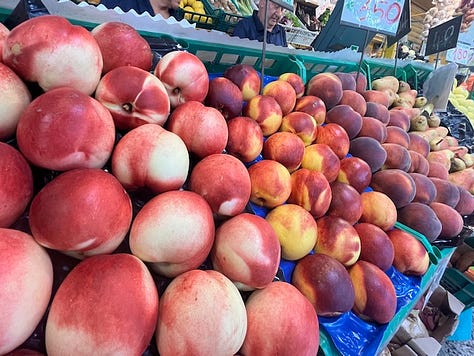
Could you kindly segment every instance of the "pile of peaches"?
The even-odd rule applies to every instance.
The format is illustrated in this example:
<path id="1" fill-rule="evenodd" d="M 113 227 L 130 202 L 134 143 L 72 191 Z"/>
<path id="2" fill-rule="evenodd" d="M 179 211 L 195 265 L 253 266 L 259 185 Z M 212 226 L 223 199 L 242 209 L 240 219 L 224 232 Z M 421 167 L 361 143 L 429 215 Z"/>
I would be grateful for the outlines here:
<path id="1" fill-rule="evenodd" d="M 396 136 L 391 134 L 393 109 L 374 100 L 363 73 L 320 73 L 305 83 L 296 73 L 285 73 L 263 86 L 259 73 L 250 65 L 235 64 L 213 80 L 198 56 L 181 50 L 165 54 L 153 68 L 153 53 L 149 45 L 133 27 L 119 22 L 105 22 L 90 31 L 58 16 L 46 15 L 27 20 L 11 29 L 0 26 L 0 281 L 0 354 L 19 355 L 27 348 L 35 354 L 111 354 L 142 355 L 147 349 L 163 355 L 315 355 L 319 347 L 319 316 L 336 316 L 349 311 L 374 324 L 389 323 L 396 311 L 397 299 L 394 285 L 385 272 L 391 266 L 408 275 L 423 275 L 431 264 L 423 244 L 411 234 L 394 226 L 400 215 L 404 180 L 419 169 L 409 164 L 403 170 L 392 165 Z M 295 262 L 294 272 L 287 282 L 276 279 L 282 259 Z M 452 209 L 474 204 L 463 195 Z M 67 268 L 58 265 L 59 255 L 69 259 Z M 35 349 L 26 340 L 40 333 Z M 458 232 L 447 228 L 440 216 L 444 235 Z M 264 208 L 265 214 L 254 214 L 252 207 Z M 421 190 L 416 189 L 412 201 L 419 198 Z"/>

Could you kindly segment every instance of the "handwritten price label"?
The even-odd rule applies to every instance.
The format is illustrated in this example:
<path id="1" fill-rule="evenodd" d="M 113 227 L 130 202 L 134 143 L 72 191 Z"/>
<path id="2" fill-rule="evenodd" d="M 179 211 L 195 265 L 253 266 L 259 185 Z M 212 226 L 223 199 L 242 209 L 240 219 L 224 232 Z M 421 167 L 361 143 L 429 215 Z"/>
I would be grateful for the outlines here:
<path id="1" fill-rule="evenodd" d="M 341 22 L 350 25 L 363 28 L 392 36 L 396 35 L 404 4 L 406 0 L 344 0 L 344 4 L 341 17 Z"/>
<path id="2" fill-rule="evenodd" d="M 452 62 L 453 62 L 464 65 L 468 65 L 474 58 L 474 51 L 468 46 L 461 43 L 458 43 L 456 47 L 456 48 L 451 49 L 447 50 L 446 55 L 446 60 Z"/>
<path id="3" fill-rule="evenodd" d="M 456 47 L 458 40 L 459 32 L 462 20 L 462 16 L 458 16 L 437 26 L 430 29 L 428 35 L 427 41 L 426 42 L 425 55 L 429 55 L 447 50 Z"/>

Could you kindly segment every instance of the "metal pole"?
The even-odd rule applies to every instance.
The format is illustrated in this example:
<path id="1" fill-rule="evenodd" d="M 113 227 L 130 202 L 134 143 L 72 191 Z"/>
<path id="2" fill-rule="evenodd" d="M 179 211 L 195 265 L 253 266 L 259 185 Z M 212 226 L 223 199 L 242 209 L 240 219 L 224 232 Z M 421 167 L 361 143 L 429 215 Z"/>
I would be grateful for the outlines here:
<path id="1" fill-rule="evenodd" d="M 261 94 L 263 89 L 264 83 L 264 74 L 265 58 L 266 50 L 267 38 L 268 14 L 268 10 L 269 0 L 265 0 L 265 10 L 264 15 L 265 13 L 264 20 L 264 34 L 262 47 L 261 66 L 261 83 L 260 92 Z"/>
<path id="2" fill-rule="evenodd" d="M 359 61 L 357 73 L 356 78 L 356 82 L 357 82 L 361 69 L 362 64 L 364 55 L 364 52 L 367 45 L 369 35 L 369 31 L 367 30 L 366 29 L 365 36 L 364 45 L 361 51 L 361 56 Z"/>

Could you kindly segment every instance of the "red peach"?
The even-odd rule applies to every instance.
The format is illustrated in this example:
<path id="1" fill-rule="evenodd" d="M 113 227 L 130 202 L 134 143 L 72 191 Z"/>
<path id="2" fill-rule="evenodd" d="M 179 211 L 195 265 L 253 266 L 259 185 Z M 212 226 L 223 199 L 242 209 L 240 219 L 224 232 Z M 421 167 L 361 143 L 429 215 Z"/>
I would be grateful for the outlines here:
<path id="1" fill-rule="evenodd" d="M 328 145 L 337 156 L 341 159 L 345 158 L 349 152 L 350 146 L 350 140 L 348 135 L 345 129 L 340 125 L 336 123 L 327 123 L 326 125 L 318 127 L 316 139 L 314 142 L 315 143 Z"/>
<path id="2" fill-rule="evenodd" d="M 368 188 L 372 178 L 372 172 L 370 167 L 367 162 L 357 157 L 344 157 L 340 163 L 340 167 L 337 180 L 341 182 L 349 184 L 352 186 L 360 193 Z"/>
<path id="3" fill-rule="evenodd" d="M 209 89 L 204 103 L 208 106 L 213 107 L 220 111 L 226 120 L 242 115 L 242 108 L 243 96 L 239 87 L 229 79 L 222 77 L 216 77 L 209 82 Z"/>
<path id="4" fill-rule="evenodd" d="M 296 134 L 303 142 L 305 146 L 310 145 L 316 139 L 318 126 L 316 121 L 310 114 L 303 112 L 297 111 L 293 111 L 283 117 L 282 122 L 280 127 L 280 131 L 288 132 Z"/>
<path id="5" fill-rule="evenodd" d="M 293 87 L 296 93 L 296 98 L 299 98 L 303 96 L 305 91 L 305 85 L 302 78 L 298 74 L 290 72 L 289 72 L 281 74 L 278 78 L 279 80 L 283 80 L 289 82 Z"/>
<path id="6" fill-rule="evenodd" d="M 315 143 L 308 146 L 304 147 L 304 152 L 301 163 L 301 167 L 304 168 L 321 172 L 325 176 L 329 183 L 333 182 L 337 177 L 339 172 L 340 166 L 340 160 L 336 153 L 333 151 L 329 145 L 322 143 Z"/>
<path id="7" fill-rule="evenodd" d="M 264 136 L 268 136 L 278 131 L 282 122 L 283 115 L 282 110 L 276 99 L 274 97 L 266 95 L 256 95 L 249 100 L 243 109 L 243 115 L 250 117 L 256 121 L 260 126 Z"/>
<path id="8" fill-rule="evenodd" d="M 326 107 L 323 100 L 316 96 L 312 95 L 304 95 L 296 100 L 294 111 L 304 112 L 310 114 L 314 119 L 319 126 L 325 122 L 326 114 Z"/>
<path id="9" fill-rule="evenodd" d="M 310 79 L 306 85 L 306 95 L 313 95 L 318 97 L 322 99 L 325 105 L 328 110 L 339 103 L 341 99 L 343 94 L 342 83 L 340 79 L 334 73 L 326 72 L 316 74 Z"/>
<path id="10" fill-rule="evenodd" d="M 238 116 L 227 121 L 228 131 L 228 141 L 226 147 L 226 152 L 236 157 L 246 163 L 250 162 L 258 158 L 263 148 L 263 134 L 262 130 L 256 121 L 248 117 L 242 116 Z"/>
<path id="11" fill-rule="evenodd" d="M 372 263 L 380 268 L 381 270 L 386 271 L 392 266 L 394 257 L 394 247 L 386 232 L 377 226 L 369 223 L 358 223 L 354 225 L 354 227 L 358 233 L 361 244 L 361 250 L 359 259 Z"/>
<path id="12" fill-rule="evenodd" d="M 334 123 L 339 125 L 343 127 L 350 139 L 356 137 L 360 131 L 362 127 L 362 118 L 361 114 L 353 109 L 350 105 L 344 104 L 338 104 L 330 109 L 327 113 L 326 118 L 326 123 Z"/>
<path id="13" fill-rule="evenodd" d="M 393 229 L 386 232 L 394 247 L 394 257 L 393 266 L 400 272 L 407 275 L 414 275 L 421 276 L 425 274 L 429 267 L 430 261 L 427 251 L 421 242 L 413 235 L 403 230 L 397 229 Z"/>
<path id="14" fill-rule="evenodd" d="M 290 173 L 299 168 L 303 159 L 305 151 L 305 146 L 302 140 L 294 133 L 280 131 L 271 135 L 264 141 L 262 154 L 264 159 L 274 160 L 279 162 L 285 166 Z"/>
<path id="15" fill-rule="evenodd" d="M 262 90 L 262 94 L 264 95 L 273 97 L 277 101 L 281 108 L 283 116 L 293 111 L 296 101 L 296 93 L 293 86 L 287 81 L 281 79 L 277 79 L 279 80 L 272 81 L 265 85 Z"/>
<path id="16" fill-rule="evenodd" d="M 330 183 L 332 196 L 330 205 L 326 215 L 340 217 L 353 225 L 360 219 L 362 212 L 362 207 L 360 194 L 353 186 L 336 180 Z"/>
<path id="17" fill-rule="evenodd" d="M 366 115 L 367 103 L 364 97 L 359 93 L 354 90 L 343 90 L 343 95 L 338 105 L 348 105 L 352 107 L 354 111 L 358 112 L 361 116 L 365 116 Z"/>
<path id="18" fill-rule="evenodd" d="M 395 205 L 391 199 L 384 193 L 375 191 L 367 191 L 361 193 L 363 211 L 359 222 L 364 222 L 371 223 L 381 228 L 382 230 L 387 231 L 394 227 L 397 220 L 397 210 Z"/>
<path id="19" fill-rule="evenodd" d="M 259 74 L 255 68 L 248 64 L 238 63 L 240 64 L 235 64 L 226 69 L 223 74 L 224 77 L 229 79 L 240 88 L 243 96 L 243 100 L 247 101 L 260 93 L 261 85 L 261 79 Z"/>

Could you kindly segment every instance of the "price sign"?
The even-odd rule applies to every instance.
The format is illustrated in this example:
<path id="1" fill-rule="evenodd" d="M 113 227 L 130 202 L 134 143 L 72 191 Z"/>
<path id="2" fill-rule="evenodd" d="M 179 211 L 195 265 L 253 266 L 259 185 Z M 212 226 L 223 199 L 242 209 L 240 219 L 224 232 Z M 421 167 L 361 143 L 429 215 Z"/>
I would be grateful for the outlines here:
<path id="1" fill-rule="evenodd" d="M 341 23 L 363 28 L 388 35 L 392 36 L 396 35 L 403 10 L 405 1 L 409 0 L 344 0 L 344 4 L 341 17 Z"/>
<path id="2" fill-rule="evenodd" d="M 462 20 L 462 16 L 459 16 L 430 29 L 429 32 L 426 44 L 425 55 L 429 55 L 447 50 L 448 49 L 456 47 L 458 40 L 459 32 Z"/>
<path id="3" fill-rule="evenodd" d="M 397 31 L 395 36 L 387 36 L 387 47 L 391 46 L 395 43 L 401 38 L 408 34 L 411 30 L 411 0 L 405 0 Z"/>
<path id="4" fill-rule="evenodd" d="M 452 62 L 453 62 L 464 65 L 468 65 L 474 58 L 474 51 L 468 45 L 464 44 L 458 42 L 457 46 L 455 48 L 447 50 L 446 55 L 446 60 Z"/>

